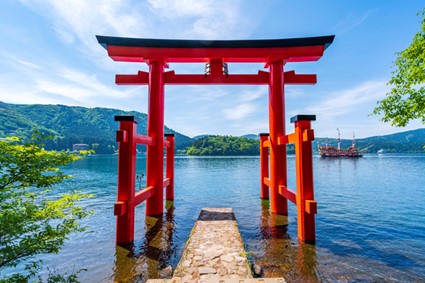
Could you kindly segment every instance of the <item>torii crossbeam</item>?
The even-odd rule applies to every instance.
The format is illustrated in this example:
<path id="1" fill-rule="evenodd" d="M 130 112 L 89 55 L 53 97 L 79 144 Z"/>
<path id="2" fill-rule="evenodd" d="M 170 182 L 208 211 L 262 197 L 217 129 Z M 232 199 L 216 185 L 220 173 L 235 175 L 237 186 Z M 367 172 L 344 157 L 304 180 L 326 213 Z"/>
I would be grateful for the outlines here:
<path id="1" fill-rule="evenodd" d="M 307 154 L 300 154 L 299 164 L 303 159 L 306 171 L 296 176 L 308 176 L 305 182 L 297 179 L 297 196 L 287 189 L 286 143 L 296 140 L 300 142 L 296 146 L 312 141 L 313 135 L 309 127 L 312 116 L 297 116 L 295 120 L 297 136 L 285 134 L 284 84 L 316 84 L 316 74 L 297 74 L 293 71 L 284 72 L 284 65 L 289 62 L 303 62 L 319 60 L 328 46 L 333 42 L 334 36 L 282 39 L 254 40 L 183 40 L 132 38 L 97 36 L 97 40 L 107 51 L 109 56 L 115 61 L 147 63 L 149 67 L 149 72 L 140 71 L 136 74 L 116 75 L 116 83 L 122 85 L 149 85 L 148 126 L 147 137 L 137 139 L 147 141 L 147 184 L 146 215 L 158 215 L 163 213 L 163 188 L 167 186 L 167 195 L 174 195 L 170 191 L 175 176 L 167 177 L 167 183 L 163 180 L 164 131 L 164 84 L 183 85 L 228 84 L 269 85 L 269 139 L 262 138 L 261 146 L 268 146 L 270 153 L 270 162 L 266 174 L 262 165 L 261 198 L 269 198 L 269 188 L 271 213 L 288 215 L 287 198 L 300 207 L 298 213 L 308 213 L 305 224 L 303 219 L 298 225 L 309 225 L 299 236 L 300 241 L 315 242 L 314 217 L 316 204 L 313 197 L 313 191 L 311 165 L 311 151 Z M 117 243 L 125 243 L 133 241 L 134 202 L 130 198 L 119 192 L 128 189 L 118 186 L 120 207 L 117 223 Z M 164 72 L 169 63 L 205 63 L 207 67 L 204 74 L 177 74 L 173 71 Z M 268 72 L 259 70 L 257 74 L 229 74 L 227 63 L 263 63 Z M 308 117 L 308 122 L 302 122 L 302 117 Z M 127 174 L 121 178 L 128 178 Z M 299 190 L 299 186 L 305 188 Z"/>

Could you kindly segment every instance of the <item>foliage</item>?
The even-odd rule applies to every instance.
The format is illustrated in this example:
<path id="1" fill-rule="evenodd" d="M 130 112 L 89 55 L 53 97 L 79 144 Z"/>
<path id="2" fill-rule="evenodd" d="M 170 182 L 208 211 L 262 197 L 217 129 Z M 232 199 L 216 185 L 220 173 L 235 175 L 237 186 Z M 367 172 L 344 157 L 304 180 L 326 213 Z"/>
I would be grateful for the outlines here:
<path id="1" fill-rule="evenodd" d="M 25 105 L 9 104 L 0 102 L 0 137 L 7 136 L 13 134 L 22 138 L 28 138 L 34 129 L 38 130 L 49 135 L 55 136 L 55 138 L 45 143 L 45 149 L 64 150 L 72 150 L 72 144 L 86 144 L 98 154 L 111 154 L 116 152 L 117 148 L 117 144 L 115 138 L 115 131 L 119 128 L 119 123 L 114 121 L 114 116 L 119 115 L 134 115 L 138 121 L 138 132 L 145 135 L 147 131 L 147 115 L 139 112 L 104 108 L 95 108 L 73 107 L 61 105 Z M 175 133 L 175 143 L 176 149 L 186 148 L 192 141 L 190 138 L 165 127 L 164 131 L 167 133 Z"/>
<path id="2" fill-rule="evenodd" d="M 392 77 L 388 84 L 392 86 L 391 92 L 387 93 L 385 98 L 377 103 L 378 106 L 374 109 L 373 114 L 383 114 L 382 121 L 389 122 L 395 126 L 406 126 L 409 121 L 415 119 L 421 119 L 425 125 L 425 9 L 417 15 L 422 15 L 420 30 L 415 35 L 410 46 L 404 50 L 395 54 L 398 56 L 394 63 L 396 70 L 392 72 Z"/>
<path id="3" fill-rule="evenodd" d="M 49 194 L 49 188 L 71 177 L 60 172 L 58 167 L 66 165 L 82 157 L 64 152 L 48 151 L 44 149 L 37 139 L 25 144 L 16 137 L 0 140 L 0 268 L 13 268 L 18 266 L 25 266 L 25 270 L 20 273 L 13 274 L 1 279 L 0 282 L 27 282 L 34 276 L 41 267 L 41 262 L 34 259 L 36 255 L 42 253 L 57 253 L 64 242 L 71 233 L 84 230 L 77 221 L 88 215 L 87 211 L 76 203 L 80 200 L 91 196 L 77 192 L 73 192 L 57 196 Z M 56 275 L 57 282 L 72 282 L 73 275 L 66 277 Z M 53 275 L 51 280 L 55 280 Z"/>
<path id="4" fill-rule="evenodd" d="M 208 136 L 197 140 L 187 149 L 186 154 L 189 155 L 228 155 L 226 156 L 235 155 L 259 155 L 259 141 L 246 138 L 242 138 L 230 136 Z"/>

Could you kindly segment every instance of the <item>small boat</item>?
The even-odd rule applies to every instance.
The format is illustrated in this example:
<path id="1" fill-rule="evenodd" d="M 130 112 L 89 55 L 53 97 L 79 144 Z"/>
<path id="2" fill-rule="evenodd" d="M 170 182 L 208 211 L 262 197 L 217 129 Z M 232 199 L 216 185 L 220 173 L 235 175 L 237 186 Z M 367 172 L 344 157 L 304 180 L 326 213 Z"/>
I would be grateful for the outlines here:
<path id="1" fill-rule="evenodd" d="M 326 158 L 330 157 L 333 158 L 356 158 L 363 157 L 364 154 L 367 149 L 367 148 L 360 150 L 356 147 L 355 142 L 355 137 L 353 132 L 353 138 L 352 145 L 346 149 L 341 149 L 340 131 L 337 128 L 338 134 L 338 144 L 337 148 L 328 144 L 328 140 L 326 138 L 326 142 L 324 146 L 318 145 L 318 151 L 321 156 L 321 157 Z"/>
<path id="2" fill-rule="evenodd" d="M 379 153 L 379 155 L 384 153 L 384 150 L 382 148 L 378 150 L 377 153 L 378 155 Z"/>

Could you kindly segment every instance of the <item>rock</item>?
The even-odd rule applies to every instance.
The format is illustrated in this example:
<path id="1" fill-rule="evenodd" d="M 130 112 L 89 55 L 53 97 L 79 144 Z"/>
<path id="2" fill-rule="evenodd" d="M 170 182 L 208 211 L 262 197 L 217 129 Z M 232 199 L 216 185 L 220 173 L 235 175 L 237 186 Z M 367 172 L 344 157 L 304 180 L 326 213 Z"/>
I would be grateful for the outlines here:
<path id="1" fill-rule="evenodd" d="M 231 256 L 227 255 L 224 255 L 220 257 L 221 260 L 229 263 L 233 261 L 235 259 Z"/>
<path id="2" fill-rule="evenodd" d="M 192 261 L 190 260 L 186 260 L 182 263 L 182 267 L 189 267 L 190 266 Z"/>
<path id="3" fill-rule="evenodd" d="M 173 274 L 172 266 L 170 265 L 160 271 L 159 274 L 159 278 L 164 279 L 168 279 L 172 278 L 172 272 Z"/>
<path id="4" fill-rule="evenodd" d="M 255 264 L 252 264 L 252 269 L 254 273 L 254 276 L 255 278 L 262 277 L 263 273 L 263 271 L 261 267 Z"/>
<path id="5" fill-rule="evenodd" d="M 209 259 L 213 259 L 220 256 L 221 254 L 221 252 L 219 251 L 215 251 L 217 250 L 208 249 L 210 250 L 206 250 L 203 254 L 203 257 L 208 260 Z"/>
<path id="6" fill-rule="evenodd" d="M 198 270 L 200 275 L 205 274 L 215 274 L 217 273 L 216 269 L 207 267 L 199 267 Z"/>

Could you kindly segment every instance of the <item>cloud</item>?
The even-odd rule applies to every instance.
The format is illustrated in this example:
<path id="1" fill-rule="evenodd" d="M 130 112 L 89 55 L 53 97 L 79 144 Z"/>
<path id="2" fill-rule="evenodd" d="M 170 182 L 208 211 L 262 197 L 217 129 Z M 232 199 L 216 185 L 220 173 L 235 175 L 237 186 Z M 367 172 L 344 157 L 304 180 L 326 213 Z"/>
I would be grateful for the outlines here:
<path id="1" fill-rule="evenodd" d="M 141 36 L 149 29 L 145 23 L 145 17 L 139 12 L 145 10 L 139 8 L 140 4 L 131 1 L 107 0 L 98 1 L 90 0 L 54 1 L 56 0 L 21 0 L 21 2 L 48 20 L 61 41 L 68 45 L 73 45 L 84 53 L 92 55 L 88 57 L 97 62 L 102 58 L 106 58 L 104 50 L 99 46 L 94 35 L 98 34 L 128 36 Z"/>
<path id="2" fill-rule="evenodd" d="M 98 106 L 114 107 L 116 102 L 131 99 L 134 94 L 140 91 L 141 87 L 136 87 L 125 89 L 107 85 L 99 81 L 96 75 L 91 74 L 74 69 L 68 68 L 63 69 L 55 68 L 48 72 L 41 72 L 38 67 L 31 69 L 27 69 L 26 73 L 21 76 L 21 82 L 16 80 L 13 73 L 3 76 L 0 81 L 0 101 L 12 103 L 32 103 L 55 104 L 69 104 L 89 107 Z M 9 87 L 11 82 L 13 82 L 13 88 Z M 27 66 L 29 62 L 23 64 Z"/>
<path id="3" fill-rule="evenodd" d="M 260 87 L 254 88 L 252 87 L 247 90 L 243 91 L 239 97 L 238 96 L 238 101 L 241 102 L 248 102 L 257 100 L 264 97 L 267 97 L 268 95 L 265 87 L 263 86 L 264 87 Z"/>
<path id="4" fill-rule="evenodd" d="M 181 37 L 200 38 L 229 38 L 238 35 L 244 35 L 244 19 L 239 13 L 240 1 L 218 1 L 172 0 L 168 1 L 162 0 L 155 1 L 105 0 L 101 1 L 87 0 L 58 1 L 53 0 L 20 0 L 26 5 L 49 20 L 61 40 L 67 44 L 81 45 L 91 53 L 105 55 L 95 40 L 95 34 L 129 37 L 152 37 L 159 38 L 164 37 L 177 38 Z"/>
<path id="5" fill-rule="evenodd" d="M 381 80 L 374 81 L 366 81 L 350 89 L 342 90 L 333 92 L 328 96 L 326 100 L 319 102 L 313 106 L 307 107 L 302 111 L 297 110 L 293 112 L 299 112 L 314 113 L 323 117 L 331 118 L 347 114 L 348 113 L 358 111 L 363 105 L 371 102 L 375 102 L 383 97 L 388 91 L 388 87 L 385 81 Z"/>
<path id="6" fill-rule="evenodd" d="M 163 16 L 169 18 L 195 17 L 201 17 L 209 13 L 209 11 L 214 5 L 214 1 L 209 0 L 205 1 L 189 0 L 148 0 L 150 7 L 152 12 L 159 12 Z"/>
<path id="7" fill-rule="evenodd" d="M 304 94 L 304 90 L 298 87 L 292 86 L 285 86 L 285 95 L 290 96 L 298 96 L 302 94 Z"/>
<path id="8" fill-rule="evenodd" d="M 18 59 L 17 62 L 22 65 L 26 67 L 28 67 L 34 69 L 40 69 L 40 66 L 34 63 L 24 60 L 22 60 Z"/>
<path id="9" fill-rule="evenodd" d="M 232 108 L 228 108 L 223 110 L 223 112 L 228 119 L 233 120 L 239 120 L 244 118 L 256 110 L 255 104 L 245 103 Z"/>
<path id="10" fill-rule="evenodd" d="M 244 31 L 243 27 L 245 21 L 240 12 L 241 1 L 209 0 L 200 1 L 194 0 L 149 0 L 150 8 L 157 18 L 161 19 L 163 18 L 176 21 L 189 20 L 183 28 L 178 30 L 177 34 L 184 37 L 208 39 L 229 38 L 244 35 Z M 175 29 L 170 26 L 171 30 Z"/>
<path id="11" fill-rule="evenodd" d="M 94 96 L 98 96 L 100 95 L 104 97 L 106 96 L 113 97 L 124 97 L 129 95 L 129 91 L 119 91 L 104 84 L 99 81 L 96 75 L 90 74 L 67 68 L 60 73 L 59 72 L 59 76 L 63 78 L 72 85 L 77 85 L 81 88 L 86 90 Z"/>
<path id="12" fill-rule="evenodd" d="M 363 14 L 353 19 L 354 18 L 346 18 L 342 21 L 337 24 L 335 28 L 337 34 L 341 35 L 355 28 L 367 20 L 366 19 L 376 10 L 370 10 Z"/>

